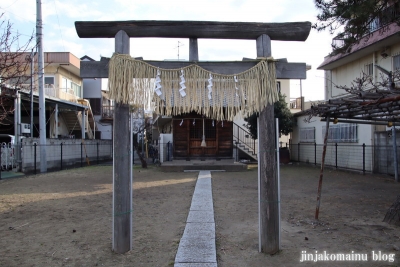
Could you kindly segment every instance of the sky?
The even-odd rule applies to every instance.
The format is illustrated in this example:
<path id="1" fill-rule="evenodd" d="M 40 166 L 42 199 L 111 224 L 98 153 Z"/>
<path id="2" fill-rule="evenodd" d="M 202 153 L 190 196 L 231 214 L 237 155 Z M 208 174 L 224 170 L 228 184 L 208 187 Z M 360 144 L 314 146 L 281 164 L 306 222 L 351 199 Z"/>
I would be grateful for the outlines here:
<path id="1" fill-rule="evenodd" d="M 203 0 L 199 1 L 177 0 L 69 0 L 42 0 L 43 38 L 44 52 L 69 52 L 80 58 L 86 55 L 96 60 L 100 60 L 100 56 L 111 57 L 114 50 L 114 38 L 104 39 L 79 38 L 76 32 L 74 22 L 79 21 L 169 20 L 220 21 L 235 22 L 283 22 L 308 21 L 315 23 L 317 12 L 314 6 L 314 0 Z M 301 82 L 302 92 L 306 102 L 324 99 L 324 84 L 323 80 L 324 72 L 316 69 L 331 51 L 331 42 L 332 36 L 327 32 L 318 32 L 312 29 L 306 42 L 294 42 L 272 41 L 272 57 L 277 58 L 287 58 L 289 62 L 301 62 L 311 66 L 311 70 L 307 71 L 307 79 Z M 189 49 L 189 40 L 182 38 L 131 38 L 130 43 L 131 56 L 142 57 L 146 60 L 188 59 Z M 256 58 L 256 45 L 255 40 L 222 40 L 198 39 L 199 60 L 225 61 L 242 60 L 243 57 Z M 0 11 L 3 15 L 2 20 L 7 20 L 12 23 L 13 33 L 20 34 L 21 44 L 25 38 L 36 33 L 36 0 L 0 0 Z M 293 80 L 291 84 L 291 98 L 300 97 L 300 80 Z"/>

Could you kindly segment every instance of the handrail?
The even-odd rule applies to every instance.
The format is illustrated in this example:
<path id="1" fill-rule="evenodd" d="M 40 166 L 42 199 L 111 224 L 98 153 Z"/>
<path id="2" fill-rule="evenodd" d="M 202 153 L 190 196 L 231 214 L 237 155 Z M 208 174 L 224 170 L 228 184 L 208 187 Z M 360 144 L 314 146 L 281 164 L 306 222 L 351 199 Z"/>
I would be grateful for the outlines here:
<path id="1" fill-rule="evenodd" d="M 96 126 L 95 121 L 90 103 L 87 99 L 79 99 L 78 101 L 79 103 L 88 107 L 87 112 L 87 117 L 85 123 L 87 130 L 89 139 L 94 139 L 94 133 Z"/>
<path id="2" fill-rule="evenodd" d="M 102 108 L 102 118 L 113 118 L 114 110 L 114 105 L 103 105 Z"/>
<path id="3" fill-rule="evenodd" d="M 252 138 L 250 132 L 235 123 L 233 123 L 233 135 L 234 141 L 236 141 L 238 145 L 240 144 L 242 145 L 250 151 L 253 155 L 257 155 L 256 150 L 256 140 Z"/>

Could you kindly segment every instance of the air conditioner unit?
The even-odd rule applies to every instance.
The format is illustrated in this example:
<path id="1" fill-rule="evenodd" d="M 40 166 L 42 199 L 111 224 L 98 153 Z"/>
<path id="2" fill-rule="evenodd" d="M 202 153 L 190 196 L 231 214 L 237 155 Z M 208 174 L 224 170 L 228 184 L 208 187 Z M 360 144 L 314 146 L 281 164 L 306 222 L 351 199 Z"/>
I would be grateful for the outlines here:
<path id="1" fill-rule="evenodd" d="M 30 124 L 25 123 L 21 123 L 21 134 L 27 134 L 31 133 Z"/>

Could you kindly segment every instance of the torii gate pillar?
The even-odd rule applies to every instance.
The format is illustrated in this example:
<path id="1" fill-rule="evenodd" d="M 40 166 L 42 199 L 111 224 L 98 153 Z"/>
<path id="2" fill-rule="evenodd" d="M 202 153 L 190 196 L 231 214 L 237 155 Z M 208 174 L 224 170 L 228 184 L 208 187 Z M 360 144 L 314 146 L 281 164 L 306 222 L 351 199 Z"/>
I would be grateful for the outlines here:
<path id="1" fill-rule="evenodd" d="M 113 212 L 112 249 L 117 253 L 125 253 L 132 249 L 132 161 L 132 155 L 133 151 L 131 139 L 132 137 L 129 115 L 129 105 L 120 103 L 115 103 L 114 111 L 113 128 L 113 149 Z M 130 54 L 130 40 L 125 31 L 120 30 L 115 36 L 115 52 L 123 54 Z"/>
<path id="2" fill-rule="evenodd" d="M 258 171 L 259 175 L 259 230 L 260 230 L 259 237 L 259 251 L 269 254 L 274 254 L 278 252 L 280 247 L 280 231 L 278 193 L 278 180 L 276 166 L 275 142 L 274 111 L 274 104 L 268 104 L 265 109 L 260 112 L 258 121 L 259 133 L 258 137 L 259 147 L 258 157 L 259 157 Z M 268 35 L 264 34 L 257 38 L 256 42 L 257 50 L 257 57 L 271 57 L 271 40 Z"/>

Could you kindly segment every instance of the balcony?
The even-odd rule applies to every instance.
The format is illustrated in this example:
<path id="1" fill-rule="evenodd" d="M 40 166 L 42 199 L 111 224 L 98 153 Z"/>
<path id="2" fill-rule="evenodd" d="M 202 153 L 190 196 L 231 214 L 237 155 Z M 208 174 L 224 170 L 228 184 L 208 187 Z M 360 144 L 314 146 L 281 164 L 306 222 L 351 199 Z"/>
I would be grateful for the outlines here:
<path id="1" fill-rule="evenodd" d="M 304 104 L 304 97 L 300 97 L 296 98 L 290 98 L 290 109 L 303 110 Z"/>
<path id="2" fill-rule="evenodd" d="M 368 26 L 369 30 L 369 34 L 384 27 L 388 25 L 393 22 L 397 21 L 400 17 L 400 8 L 395 6 L 396 5 L 392 5 L 382 11 L 381 15 L 373 20 Z"/>
<path id="3" fill-rule="evenodd" d="M 58 98 L 59 99 L 64 100 L 75 103 L 79 103 L 78 102 L 79 97 L 75 95 L 75 93 L 73 89 L 69 88 L 57 88 L 50 84 L 46 84 L 44 87 L 45 96 L 48 97 Z M 20 91 L 29 92 L 30 92 L 30 88 L 27 86 L 22 86 Z M 38 89 L 34 87 L 33 92 L 35 95 L 39 95 Z"/>
<path id="4" fill-rule="evenodd" d="M 113 119 L 114 111 L 114 106 L 112 105 L 103 105 L 102 108 L 102 120 L 107 120 L 105 121 L 111 120 Z"/>
<path id="5" fill-rule="evenodd" d="M 384 27 L 389 25 L 389 24 L 399 20 L 400 18 L 400 8 L 393 5 L 388 7 L 381 12 L 380 16 L 371 21 L 367 27 L 368 29 L 367 35 L 372 33 L 383 28 Z M 350 35 L 343 33 L 341 33 L 332 39 L 332 46 L 339 48 L 343 47 L 345 43 L 344 40 L 349 39 Z"/>

